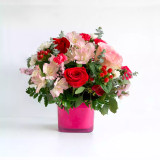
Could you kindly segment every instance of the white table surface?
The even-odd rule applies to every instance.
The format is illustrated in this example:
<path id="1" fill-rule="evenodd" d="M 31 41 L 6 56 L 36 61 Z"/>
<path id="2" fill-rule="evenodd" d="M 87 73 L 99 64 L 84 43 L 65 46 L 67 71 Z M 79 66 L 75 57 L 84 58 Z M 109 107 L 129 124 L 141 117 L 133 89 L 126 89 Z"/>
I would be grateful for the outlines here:
<path id="1" fill-rule="evenodd" d="M 153 117 L 149 116 L 146 114 L 140 116 L 138 115 L 133 117 L 118 115 L 116 116 L 111 114 L 108 116 L 103 117 L 96 113 L 95 122 L 95 127 L 93 133 L 61 133 L 57 131 L 57 118 L 41 117 L 6 117 L 0 118 L 0 159 L 2 160 L 9 159 L 13 160 L 26 159 L 67 159 L 94 159 L 101 158 L 99 159 L 118 160 L 160 160 L 160 137 L 159 122 L 159 118 L 158 114 Z"/>

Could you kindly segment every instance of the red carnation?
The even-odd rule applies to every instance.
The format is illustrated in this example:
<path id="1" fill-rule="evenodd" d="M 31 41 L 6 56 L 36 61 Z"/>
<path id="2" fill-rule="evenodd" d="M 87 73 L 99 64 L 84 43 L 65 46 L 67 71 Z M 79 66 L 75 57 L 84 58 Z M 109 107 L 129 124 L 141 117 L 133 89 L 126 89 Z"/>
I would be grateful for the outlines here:
<path id="1" fill-rule="evenodd" d="M 67 60 L 67 56 L 62 53 L 61 53 L 56 56 L 58 57 L 54 57 L 53 60 L 55 62 L 59 64 L 59 65 L 65 61 Z"/>
<path id="2" fill-rule="evenodd" d="M 106 42 L 101 39 L 95 38 L 97 39 L 94 39 L 95 44 L 99 44 L 97 43 L 102 42 L 108 44 Z"/>
<path id="3" fill-rule="evenodd" d="M 88 34 L 82 33 L 80 34 L 85 41 L 90 41 L 91 36 Z"/>
<path id="4" fill-rule="evenodd" d="M 59 50 L 61 54 L 62 53 L 66 53 L 68 49 L 70 46 L 70 42 L 64 37 L 60 38 L 53 38 L 54 41 L 53 42 L 54 44 L 58 44 L 57 45 L 55 48 Z"/>
<path id="5" fill-rule="evenodd" d="M 89 77 L 87 73 L 85 68 L 83 67 L 75 67 L 73 68 L 69 68 L 65 70 L 64 75 L 68 84 L 74 88 L 78 88 L 85 84 L 86 84 L 87 80 L 88 82 Z"/>
<path id="6" fill-rule="evenodd" d="M 126 80 L 130 80 L 128 79 L 132 78 L 132 71 L 126 66 L 122 66 L 121 69 L 124 70 L 124 73 L 123 80 L 125 76 Z"/>
<path id="7" fill-rule="evenodd" d="M 94 90 L 95 92 L 98 96 L 102 96 L 105 92 L 101 87 L 100 85 L 93 85 L 92 88 L 93 92 Z"/>

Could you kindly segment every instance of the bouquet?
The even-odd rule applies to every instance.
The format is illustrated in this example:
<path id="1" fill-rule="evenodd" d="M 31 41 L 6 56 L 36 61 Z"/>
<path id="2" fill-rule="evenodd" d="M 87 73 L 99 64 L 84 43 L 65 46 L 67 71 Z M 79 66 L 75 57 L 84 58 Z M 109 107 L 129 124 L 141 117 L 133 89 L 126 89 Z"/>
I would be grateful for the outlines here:
<path id="1" fill-rule="evenodd" d="M 127 91 L 130 85 L 130 79 L 135 75 L 137 75 L 137 71 L 133 73 L 127 66 L 122 66 L 122 56 L 117 53 L 107 42 L 101 39 L 103 34 L 102 28 L 98 27 L 95 34 L 78 33 L 74 32 L 68 33 L 65 36 L 62 30 L 58 37 L 54 38 L 50 38 L 50 41 L 42 43 L 38 49 L 35 55 L 33 55 L 27 59 L 27 64 L 28 68 L 20 68 L 21 72 L 29 76 L 29 80 L 28 82 L 29 86 L 25 92 L 35 99 L 37 98 L 39 103 L 43 98 L 45 106 L 49 104 L 56 103 L 60 108 L 64 108 L 68 112 L 70 108 L 77 107 L 84 103 L 95 110 L 99 110 L 103 115 L 107 114 L 109 110 L 115 114 L 118 108 L 117 98 L 121 98 L 129 94 Z"/>

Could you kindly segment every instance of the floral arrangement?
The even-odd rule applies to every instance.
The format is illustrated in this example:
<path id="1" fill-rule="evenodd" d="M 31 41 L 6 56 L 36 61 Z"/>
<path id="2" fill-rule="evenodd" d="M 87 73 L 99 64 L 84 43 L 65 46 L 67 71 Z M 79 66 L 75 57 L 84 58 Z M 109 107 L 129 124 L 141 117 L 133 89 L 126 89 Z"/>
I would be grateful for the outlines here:
<path id="1" fill-rule="evenodd" d="M 43 97 L 45 106 L 52 103 L 56 103 L 59 107 L 64 108 L 67 112 L 70 108 L 77 107 L 82 103 L 84 103 L 89 106 L 95 110 L 99 110 L 103 115 L 108 113 L 108 109 L 115 114 L 118 108 L 116 97 L 121 98 L 124 96 L 128 95 L 128 89 L 130 85 L 130 80 L 137 72 L 132 73 L 132 71 L 126 66 L 122 66 L 122 58 L 108 43 L 101 39 L 103 34 L 102 28 L 98 27 L 95 34 L 78 33 L 74 32 L 68 33 L 66 35 L 61 31 L 58 38 L 50 38 L 50 41 L 41 44 L 37 51 L 37 53 L 28 58 L 27 61 L 28 68 L 20 68 L 21 72 L 30 76 L 29 82 L 29 86 L 25 92 L 34 98 L 38 98 L 38 102 L 42 102 L 41 101 Z"/>

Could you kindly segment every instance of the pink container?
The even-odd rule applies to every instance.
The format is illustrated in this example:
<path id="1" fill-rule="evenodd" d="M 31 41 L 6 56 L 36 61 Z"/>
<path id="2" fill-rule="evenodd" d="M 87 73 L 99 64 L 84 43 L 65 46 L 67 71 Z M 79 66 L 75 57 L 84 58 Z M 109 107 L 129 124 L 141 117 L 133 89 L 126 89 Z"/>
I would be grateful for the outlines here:
<path id="1" fill-rule="evenodd" d="M 93 131 L 94 115 L 94 110 L 89 107 L 87 107 L 83 102 L 79 107 L 71 109 L 69 109 L 69 115 L 65 110 L 58 107 L 58 130 L 61 132 L 80 132 L 78 133 L 85 132 L 91 132 Z"/>

